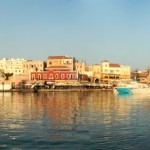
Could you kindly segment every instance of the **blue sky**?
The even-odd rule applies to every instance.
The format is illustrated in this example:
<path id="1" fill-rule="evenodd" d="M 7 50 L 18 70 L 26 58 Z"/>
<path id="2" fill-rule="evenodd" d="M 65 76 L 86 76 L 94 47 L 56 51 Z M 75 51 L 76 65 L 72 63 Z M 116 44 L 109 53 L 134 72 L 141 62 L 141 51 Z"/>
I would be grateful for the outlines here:
<path id="1" fill-rule="evenodd" d="M 106 59 L 113 63 L 119 63 L 125 65 L 129 65 L 134 69 L 146 69 L 150 64 L 150 0 L 0 0 L 0 59 L 4 57 L 11 58 L 11 57 L 18 58 L 23 58 L 37 60 L 47 60 L 47 57 L 51 55 L 64 55 L 73 56 L 81 60 L 85 60 L 89 64 L 96 64 L 101 63 L 102 60 Z"/>

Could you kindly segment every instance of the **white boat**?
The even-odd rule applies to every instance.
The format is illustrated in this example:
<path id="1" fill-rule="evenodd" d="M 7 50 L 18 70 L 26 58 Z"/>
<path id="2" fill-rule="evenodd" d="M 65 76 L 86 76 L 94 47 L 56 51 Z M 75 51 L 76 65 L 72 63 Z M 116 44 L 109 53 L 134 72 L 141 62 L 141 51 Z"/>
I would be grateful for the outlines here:
<path id="1" fill-rule="evenodd" d="M 148 87 L 148 85 L 143 83 L 133 82 L 129 82 L 131 83 L 127 83 L 119 84 L 115 89 L 115 93 L 119 93 L 120 94 L 125 93 L 129 94 L 140 93 L 145 94 L 143 93 L 147 94 L 145 93 L 150 93 L 150 87 Z"/>
<path id="2" fill-rule="evenodd" d="M 117 84 L 117 88 L 116 86 L 114 91 L 116 92 L 114 93 L 121 94 L 131 94 L 132 93 L 132 89 L 135 88 L 137 88 L 137 82 L 133 82 L 123 83 L 121 82 Z"/>
<path id="3" fill-rule="evenodd" d="M 116 87 L 114 90 L 115 93 L 118 94 L 131 94 L 131 88 L 129 87 Z"/>

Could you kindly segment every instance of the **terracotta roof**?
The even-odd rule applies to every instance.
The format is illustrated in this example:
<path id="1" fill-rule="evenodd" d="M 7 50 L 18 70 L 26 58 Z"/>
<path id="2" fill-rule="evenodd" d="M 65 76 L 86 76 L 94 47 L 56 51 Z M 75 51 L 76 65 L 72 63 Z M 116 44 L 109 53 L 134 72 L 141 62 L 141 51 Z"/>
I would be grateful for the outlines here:
<path id="1" fill-rule="evenodd" d="M 72 59 L 72 57 L 64 56 L 48 56 L 48 59 Z"/>
<path id="2" fill-rule="evenodd" d="M 109 64 L 109 67 L 120 67 L 120 65 L 118 64 Z"/>

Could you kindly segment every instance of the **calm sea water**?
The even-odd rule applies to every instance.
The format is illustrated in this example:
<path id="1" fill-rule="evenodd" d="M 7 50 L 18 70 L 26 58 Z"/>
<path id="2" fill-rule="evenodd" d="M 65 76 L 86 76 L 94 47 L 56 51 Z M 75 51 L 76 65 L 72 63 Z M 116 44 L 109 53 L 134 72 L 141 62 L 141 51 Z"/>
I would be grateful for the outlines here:
<path id="1" fill-rule="evenodd" d="M 50 149 L 59 150 L 63 149 L 68 150 L 86 149 L 92 150 L 96 149 L 117 150 L 127 149 L 132 150 L 146 150 L 150 149 L 150 95 L 114 95 L 114 93 L 110 91 L 97 91 L 93 92 L 58 92 L 32 93 L 0 93 L 0 149 L 13 149 L 17 150 L 26 149 Z"/>

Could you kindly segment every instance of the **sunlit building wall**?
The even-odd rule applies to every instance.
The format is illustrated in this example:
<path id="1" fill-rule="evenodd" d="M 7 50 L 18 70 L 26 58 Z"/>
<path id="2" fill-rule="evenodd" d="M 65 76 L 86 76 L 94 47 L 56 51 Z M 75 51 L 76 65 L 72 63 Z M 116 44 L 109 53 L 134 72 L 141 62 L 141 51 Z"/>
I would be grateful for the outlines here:
<path id="1" fill-rule="evenodd" d="M 85 73 L 85 69 L 86 65 L 85 61 L 81 61 L 77 60 L 75 62 L 75 69 L 78 73 L 83 74 Z"/>
<path id="2" fill-rule="evenodd" d="M 75 68 L 75 58 L 74 57 L 64 56 L 49 56 L 47 60 L 47 69 L 50 70 L 50 69 L 55 67 L 56 69 L 58 65 L 59 69 L 61 67 L 65 68 L 69 68 L 70 71 L 73 71 Z"/>
<path id="3" fill-rule="evenodd" d="M 17 59 L 13 58 L 10 59 L 4 58 L 0 60 L 0 70 L 1 70 L 5 73 L 13 73 L 13 75 L 18 75 L 23 74 L 23 62 L 26 62 L 27 60 L 23 58 L 22 59 L 18 58 Z"/>
<path id="4" fill-rule="evenodd" d="M 23 62 L 23 74 L 27 75 L 31 72 L 35 71 L 39 72 L 37 71 L 44 71 L 46 66 L 46 62 L 42 61 L 39 61 L 29 60 L 25 62 Z"/>
<path id="5" fill-rule="evenodd" d="M 109 83 L 107 82 L 112 82 L 126 79 L 130 79 L 130 77 L 131 71 L 130 66 L 124 66 L 117 63 L 110 63 L 109 61 L 105 60 L 103 62 L 102 60 L 101 67 L 102 65 L 101 70 L 102 68 L 101 72 L 102 76 L 101 74 L 101 81 L 104 82 Z"/>

